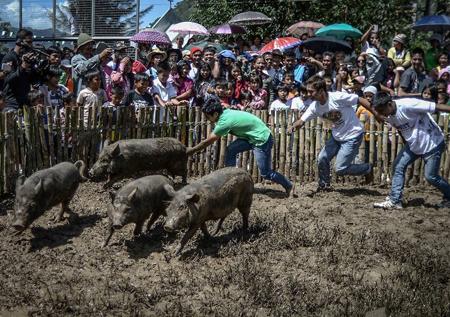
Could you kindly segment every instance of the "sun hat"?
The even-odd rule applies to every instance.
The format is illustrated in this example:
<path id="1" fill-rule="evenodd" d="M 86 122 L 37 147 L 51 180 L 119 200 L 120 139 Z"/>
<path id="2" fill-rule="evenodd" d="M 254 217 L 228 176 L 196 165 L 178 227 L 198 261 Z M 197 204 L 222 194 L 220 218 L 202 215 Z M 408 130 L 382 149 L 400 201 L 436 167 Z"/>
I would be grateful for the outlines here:
<path id="1" fill-rule="evenodd" d="M 404 34 L 398 34 L 394 37 L 393 41 L 400 42 L 398 43 L 405 44 L 407 36 Z"/>
<path id="2" fill-rule="evenodd" d="M 221 58 L 229 58 L 233 60 L 234 61 L 236 61 L 236 57 L 234 53 L 232 51 L 228 50 L 223 50 L 217 54 Z"/>
<path id="3" fill-rule="evenodd" d="M 373 94 L 374 96 L 377 92 L 377 88 L 376 87 L 371 85 L 372 86 L 369 86 L 363 89 L 363 93 L 369 92 Z"/>
<path id="4" fill-rule="evenodd" d="M 153 50 L 148 54 L 148 59 L 150 60 L 152 59 L 154 55 L 162 55 L 162 60 L 165 60 L 167 58 L 167 54 L 166 52 L 161 50 L 158 48 L 157 48 Z"/>
<path id="5" fill-rule="evenodd" d="M 81 47 L 87 44 L 94 42 L 94 39 L 93 41 L 92 37 L 85 33 L 80 33 L 77 40 L 77 46 L 76 50 L 78 51 Z"/>

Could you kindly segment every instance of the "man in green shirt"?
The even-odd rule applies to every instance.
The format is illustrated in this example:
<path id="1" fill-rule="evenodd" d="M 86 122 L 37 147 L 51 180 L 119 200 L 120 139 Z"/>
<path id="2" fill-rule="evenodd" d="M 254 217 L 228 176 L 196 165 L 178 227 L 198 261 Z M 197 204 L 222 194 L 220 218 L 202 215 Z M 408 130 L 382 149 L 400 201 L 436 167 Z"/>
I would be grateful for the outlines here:
<path id="1" fill-rule="evenodd" d="M 225 162 L 225 166 L 236 166 L 236 158 L 237 154 L 245 151 L 252 150 L 262 177 L 282 185 L 289 197 L 293 185 L 286 177 L 279 173 L 272 170 L 271 153 L 273 142 L 273 138 L 269 129 L 259 118 L 247 112 L 228 109 L 223 109 L 218 98 L 213 97 L 207 100 L 203 106 L 202 111 L 210 122 L 215 123 L 215 127 L 212 133 L 203 141 L 194 147 L 188 149 L 188 154 L 191 155 L 205 148 L 229 133 L 238 137 L 238 139 L 231 143 L 227 148 Z"/>

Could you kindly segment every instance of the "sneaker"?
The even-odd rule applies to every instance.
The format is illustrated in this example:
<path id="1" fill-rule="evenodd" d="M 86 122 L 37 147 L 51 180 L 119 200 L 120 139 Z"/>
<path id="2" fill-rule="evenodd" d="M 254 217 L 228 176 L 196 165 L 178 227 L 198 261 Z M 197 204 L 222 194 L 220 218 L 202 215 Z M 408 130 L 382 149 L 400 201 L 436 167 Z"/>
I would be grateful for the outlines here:
<path id="1" fill-rule="evenodd" d="M 329 184 L 325 184 L 327 185 L 319 185 L 316 191 L 317 193 L 322 192 L 332 192 L 334 190 L 332 186 Z"/>
<path id="2" fill-rule="evenodd" d="M 441 203 L 437 205 L 437 208 L 449 208 L 450 210 L 450 200 L 446 199 L 444 199 Z"/>
<path id="3" fill-rule="evenodd" d="M 375 208 L 392 209 L 401 209 L 403 208 L 401 203 L 393 203 L 388 196 L 387 199 L 384 201 L 380 203 L 374 203 L 373 206 Z"/>
<path id="4" fill-rule="evenodd" d="M 370 171 L 369 173 L 365 175 L 365 184 L 368 185 L 373 183 L 374 177 L 374 170 L 372 164 L 370 167 Z"/>

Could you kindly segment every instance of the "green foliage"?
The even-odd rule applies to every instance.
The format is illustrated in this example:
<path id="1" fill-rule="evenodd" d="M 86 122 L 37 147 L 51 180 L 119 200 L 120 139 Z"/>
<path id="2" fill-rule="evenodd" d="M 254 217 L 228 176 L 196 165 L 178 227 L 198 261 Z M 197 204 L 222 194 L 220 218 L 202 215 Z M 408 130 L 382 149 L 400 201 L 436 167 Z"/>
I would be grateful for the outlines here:
<path id="1" fill-rule="evenodd" d="M 383 38 L 391 38 L 395 33 L 404 32 L 408 34 L 412 23 L 412 18 L 415 14 L 410 0 L 387 0 L 383 1 L 363 0 L 316 0 L 312 1 L 278 0 L 269 1 L 265 0 L 246 1 L 240 0 L 184 0 L 193 7 L 190 19 L 208 27 L 229 21 L 235 14 L 246 11 L 259 11 L 272 18 L 273 22 L 267 26 L 250 28 L 252 34 L 256 34 L 272 36 L 283 34 L 290 25 L 302 20 L 308 20 L 320 22 L 325 24 L 338 23 L 348 23 L 358 28 L 363 32 L 372 24 L 378 24 Z"/>

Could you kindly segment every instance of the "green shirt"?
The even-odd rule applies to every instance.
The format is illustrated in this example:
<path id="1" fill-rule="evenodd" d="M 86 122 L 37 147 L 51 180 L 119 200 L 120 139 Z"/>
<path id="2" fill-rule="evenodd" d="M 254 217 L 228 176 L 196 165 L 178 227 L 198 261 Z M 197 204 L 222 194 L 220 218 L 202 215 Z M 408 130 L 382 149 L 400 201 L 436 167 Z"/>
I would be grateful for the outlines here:
<path id="1" fill-rule="evenodd" d="M 213 133 L 218 136 L 224 136 L 230 133 L 235 136 L 246 140 L 251 144 L 255 146 L 260 146 L 266 143 L 269 138 L 271 132 L 264 122 L 253 114 L 243 111 L 225 109 L 219 118 L 215 126 Z"/>

